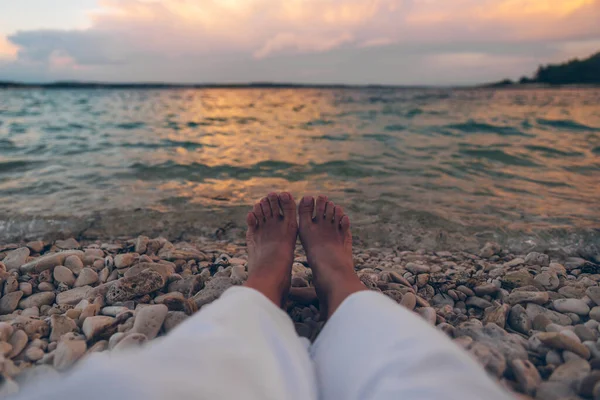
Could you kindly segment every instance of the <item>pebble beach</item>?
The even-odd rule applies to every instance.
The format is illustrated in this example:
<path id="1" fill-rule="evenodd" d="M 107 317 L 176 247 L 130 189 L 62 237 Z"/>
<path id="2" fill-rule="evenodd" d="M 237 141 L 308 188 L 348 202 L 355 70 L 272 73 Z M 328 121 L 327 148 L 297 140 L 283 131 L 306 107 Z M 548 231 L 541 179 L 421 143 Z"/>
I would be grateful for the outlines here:
<path id="1" fill-rule="evenodd" d="M 242 240 L 200 237 L 184 242 L 140 236 L 136 238 L 105 241 L 79 241 L 73 238 L 50 242 L 38 241 L 0 245 L 0 289 L 0 369 L 2 376 L 1 396 L 6 397 L 37 380 L 57 377 L 67 372 L 92 353 L 105 351 L 120 352 L 165 335 L 204 306 L 215 300 L 229 287 L 243 284 L 247 276 L 247 253 Z M 504 387 L 519 399 L 600 399 L 600 278 L 598 261 L 551 253 L 515 254 L 490 241 L 476 253 L 354 247 L 355 267 L 362 282 L 371 290 L 379 291 L 419 315 L 465 349 Z M 286 307 L 299 335 L 314 341 L 323 325 L 311 274 L 302 247 L 297 245 L 295 255 L 291 290 Z"/>

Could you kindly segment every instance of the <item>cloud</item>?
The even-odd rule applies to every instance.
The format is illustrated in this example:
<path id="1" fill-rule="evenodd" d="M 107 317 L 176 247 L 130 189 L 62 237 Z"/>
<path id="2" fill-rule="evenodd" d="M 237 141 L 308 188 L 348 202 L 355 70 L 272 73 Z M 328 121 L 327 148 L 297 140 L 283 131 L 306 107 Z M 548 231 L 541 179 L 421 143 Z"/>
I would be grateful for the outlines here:
<path id="1" fill-rule="evenodd" d="M 0 57 L 13 59 L 11 70 L 42 71 L 55 77 L 89 77 L 93 79 L 195 81 L 217 80 L 224 81 L 270 80 L 282 73 L 271 69 L 295 61 L 305 66 L 302 70 L 295 66 L 283 80 L 296 81 L 298 77 L 314 80 L 319 76 L 348 76 L 340 67 L 354 71 L 351 82 L 362 82 L 373 71 L 382 71 L 385 67 L 376 63 L 398 64 L 402 58 L 418 64 L 412 74 L 395 77 L 389 72 L 385 79 L 393 78 L 393 83 L 408 83 L 425 77 L 420 71 L 429 71 L 438 80 L 434 66 L 453 66 L 456 79 L 462 79 L 461 68 L 483 65 L 491 73 L 513 72 L 516 68 L 530 68 L 543 61 L 534 55 L 552 58 L 565 51 L 560 43 L 572 43 L 570 52 L 578 42 L 600 40 L 600 0 L 262 0 L 104 0 L 90 18 L 90 27 L 82 30 L 44 30 L 16 32 L 8 37 L 9 43 L 0 41 Z M 378 59 L 368 58 L 372 49 L 386 49 L 377 53 Z M 358 66 L 348 67 L 348 59 L 356 60 Z M 322 75 L 314 71 L 336 71 Z M 519 53 L 524 44 L 527 50 Z"/>
<path id="2" fill-rule="evenodd" d="M 16 59 L 18 51 L 18 47 L 13 44 L 7 40 L 7 38 L 0 36 L 0 62 L 5 62 Z"/>

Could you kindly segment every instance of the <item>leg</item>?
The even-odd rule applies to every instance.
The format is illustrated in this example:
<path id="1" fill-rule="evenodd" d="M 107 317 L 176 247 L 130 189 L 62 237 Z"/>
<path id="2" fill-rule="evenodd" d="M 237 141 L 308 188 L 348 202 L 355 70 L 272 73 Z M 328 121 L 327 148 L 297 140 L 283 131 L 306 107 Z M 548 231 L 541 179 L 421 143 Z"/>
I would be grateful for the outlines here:
<path id="1" fill-rule="evenodd" d="M 503 392 L 469 356 L 443 335 L 417 316 L 381 294 L 366 290 L 354 272 L 348 216 L 343 216 L 343 210 L 320 196 L 313 207 L 313 198 L 304 198 L 299 207 L 300 217 L 300 238 L 306 250 L 308 262 L 313 270 L 314 281 L 320 300 L 327 304 L 330 318 L 311 350 L 316 369 L 318 386 L 322 400 L 337 399 L 420 399 L 510 399 L 509 395 Z M 311 218 L 315 207 L 317 216 Z"/>
<path id="2" fill-rule="evenodd" d="M 290 195 L 284 194 L 273 197 L 282 203 L 283 217 L 266 207 L 275 207 L 275 203 L 263 202 L 255 208 L 252 217 L 260 212 L 256 219 L 248 218 L 249 278 L 245 287 L 234 287 L 225 292 L 218 300 L 207 306 L 179 326 L 166 337 L 157 339 L 140 349 L 115 353 L 106 352 L 93 355 L 81 364 L 64 380 L 41 383 L 22 392 L 19 399 L 36 399 L 51 398 L 69 400 L 82 399 L 95 400 L 114 399 L 154 400 L 165 399 L 273 399 L 317 399 L 317 389 L 314 370 L 305 345 L 296 334 L 294 326 L 287 314 L 278 307 L 289 285 L 294 244 L 297 232 L 295 205 Z"/>

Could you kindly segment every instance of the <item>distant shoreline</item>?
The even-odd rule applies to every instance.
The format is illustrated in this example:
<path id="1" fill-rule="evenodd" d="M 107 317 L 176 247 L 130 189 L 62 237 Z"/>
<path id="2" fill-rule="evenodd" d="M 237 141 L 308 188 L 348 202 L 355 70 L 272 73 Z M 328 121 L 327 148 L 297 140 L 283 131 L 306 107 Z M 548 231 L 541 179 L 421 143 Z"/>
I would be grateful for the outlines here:
<path id="1" fill-rule="evenodd" d="M 521 84 L 504 82 L 475 85 L 439 86 L 417 85 L 390 85 L 368 84 L 363 85 L 341 84 L 310 84 L 288 83 L 275 83 L 265 82 L 225 84 L 217 83 L 195 84 L 160 83 L 139 83 L 133 82 L 121 83 L 99 82 L 77 82 L 73 81 L 41 83 L 30 83 L 7 81 L 0 81 L 0 89 L 125 89 L 148 90 L 189 89 L 351 89 L 391 89 L 396 90 L 400 89 L 413 90 L 461 90 L 484 89 L 548 89 L 565 87 L 570 88 L 598 88 L 600 85 L 590 84 L 576 84 L 554 85 L 534 83 Z"/>

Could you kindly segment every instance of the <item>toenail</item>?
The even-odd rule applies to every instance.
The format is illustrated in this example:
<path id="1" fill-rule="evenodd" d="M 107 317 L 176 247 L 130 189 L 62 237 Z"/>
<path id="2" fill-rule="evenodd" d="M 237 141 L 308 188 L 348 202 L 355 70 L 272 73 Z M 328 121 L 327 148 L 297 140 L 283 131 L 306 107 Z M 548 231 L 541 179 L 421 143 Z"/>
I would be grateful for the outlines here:
<path id="1" fill-rule="evenodd" d="M 281 193 L 280 197 L 281 197 L 282 200 L 287 201 L 291 198 L 290 197 L 288 193 Z"/>

